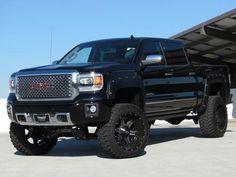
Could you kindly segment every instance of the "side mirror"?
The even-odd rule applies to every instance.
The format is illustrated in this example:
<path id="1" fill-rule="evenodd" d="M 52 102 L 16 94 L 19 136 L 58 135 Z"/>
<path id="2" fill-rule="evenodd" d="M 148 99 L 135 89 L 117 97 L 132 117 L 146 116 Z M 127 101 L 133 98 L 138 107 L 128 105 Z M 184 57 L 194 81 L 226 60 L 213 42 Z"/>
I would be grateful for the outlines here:
<path id="1" fill-rule="evenodd" d="M 56 60 L 52 62 L 53 65 L 58 64 L 59 60 Z"/>
<path id="2" fill-rule="evenodd" d="M 142 63 L 144 66 L 151 65 L 164 64 L 164 59 L 162 55 L 158 54 L 151 54 L 146 56 L 145 60 L 142 61 Z"/>

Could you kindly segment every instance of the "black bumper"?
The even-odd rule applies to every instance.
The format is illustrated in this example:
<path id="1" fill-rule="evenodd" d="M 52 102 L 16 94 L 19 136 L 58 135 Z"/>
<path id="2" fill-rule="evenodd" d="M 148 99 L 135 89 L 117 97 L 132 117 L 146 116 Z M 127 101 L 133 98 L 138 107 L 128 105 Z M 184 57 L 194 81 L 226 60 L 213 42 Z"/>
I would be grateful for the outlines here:
<path id="1" fill-rule="evenodd" d="M 69 113 L 72 124 L 75 125 L 96 124 L 109 121 L 112 107 L 113 107 L 112 101 L 107 100 L 103 100 L 89 101 L 79 100 L 71 102 L 64 102 L 66 103 L 58 102 L 46 102 L 42 103 L 38 102 L 33 103 L 25 102 L 23 103 L 17 102 L 14 98 L 10 97 L 8 99 L 8 105 L 11 105 L 12 109 L 12 113 L 13 115 L 11 119 L 14 122 L 19 122 L 17 119 L 16 114 L 19 113 L 24 113 L 33 115 L 34 114 L 48 114 L 65 113 Z M 96 113 L 91 115 L 86 109 L 88 105 L 96 105 L 97 109 Z"/>

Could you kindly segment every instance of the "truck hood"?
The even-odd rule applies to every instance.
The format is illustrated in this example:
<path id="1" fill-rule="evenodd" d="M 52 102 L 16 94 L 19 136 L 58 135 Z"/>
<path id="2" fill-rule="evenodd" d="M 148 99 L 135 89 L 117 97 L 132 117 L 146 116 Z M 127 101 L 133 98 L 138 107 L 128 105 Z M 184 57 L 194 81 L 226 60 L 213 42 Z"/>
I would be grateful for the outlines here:
<path id="1" fill-rule="evenodd" d="M 129 64 L 111 63 L 85 63 L 83 64 L 61 64 L 49 65 L 37 67 L 20 70 L 19 72 L 41 72 L 46 71 L 44 72 L 51 71 L 70 70 L 76 70 L 79 72 L 89 72 L 93 71 L 102 72 L 119 71 L 120 70 L 134 70 L 135 66 L 134 64 Z"/>

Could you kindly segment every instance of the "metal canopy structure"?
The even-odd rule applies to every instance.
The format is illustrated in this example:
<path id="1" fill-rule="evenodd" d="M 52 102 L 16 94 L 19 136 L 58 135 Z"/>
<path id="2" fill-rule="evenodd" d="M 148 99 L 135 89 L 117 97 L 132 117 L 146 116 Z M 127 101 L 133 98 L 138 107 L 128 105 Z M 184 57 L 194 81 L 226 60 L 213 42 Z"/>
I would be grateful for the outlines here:
<path id="1" fill-rule="evenodd" d="M 185 45 L 193 61 L 194 62 L 198 63 L 217 64 L 221 64 L 228 65 L 231 71 L 231 75 L 236 87 L 236 75 L 235 77 L 236 70 L 236 8 L 230 11 L 207 21 L 202 23 L 187 30 L 177 34 L 171 37 L 171 39 L 176 39 L 182 41 Z"/>

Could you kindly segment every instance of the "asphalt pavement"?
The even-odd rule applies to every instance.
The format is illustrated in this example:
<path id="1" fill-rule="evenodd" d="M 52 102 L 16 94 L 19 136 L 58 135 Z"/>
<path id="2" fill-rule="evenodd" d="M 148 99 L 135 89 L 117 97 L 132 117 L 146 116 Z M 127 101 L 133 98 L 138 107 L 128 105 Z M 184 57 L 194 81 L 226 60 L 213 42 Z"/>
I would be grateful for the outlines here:
<path id="1" fill-rule="evenodd" d="M 61 138 L 54 149 L 49 154 L 42 156 L 26 156 L 16 151 L 10 141 L 8 134 L 0 134 L 0 177 L 66 177 L 72 176 L 77 177 L 149 177 L 191 177 L 224 177 L 222 176 L 232 177 L 236 177 L 236 120 L 231 120 L 229 124 L 227 132 L 223 138 L 205 138 L 201 136 L 199 126 L 195 125 L 191 122 L 185 122 L 178 126 L 174 126 L 167 124 L 154 125 L 151 130 L 149 144 L 146 148 L 143 155 L 139 157 L 128 159 L 112 159 L 103 152 L 99 146 L 97 140 L 83 141 L 77 141 L 71 138 Z"/>

